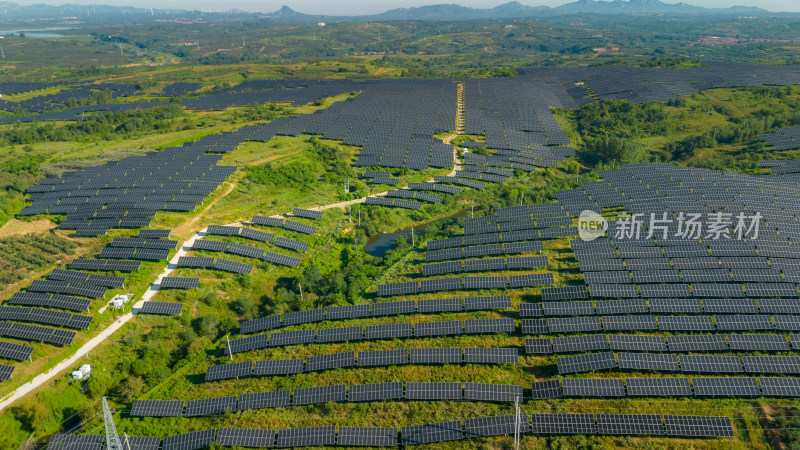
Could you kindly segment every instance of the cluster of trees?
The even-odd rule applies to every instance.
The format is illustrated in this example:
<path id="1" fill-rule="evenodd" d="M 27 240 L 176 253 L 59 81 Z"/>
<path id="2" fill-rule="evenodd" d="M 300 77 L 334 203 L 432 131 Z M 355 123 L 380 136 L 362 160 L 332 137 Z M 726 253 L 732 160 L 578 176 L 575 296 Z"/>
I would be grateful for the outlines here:
<path id="1" fill-rule="evenodd" d="M 354 173 L 350 164 L 351 156 L 337 145 L 323 142 L 315 137 L 311 137 L 307 141 L 310 145 L 309 149 L 315 157 L 314 161 L 320 165 L 316 170 L 306 162 L 294 162 L 277 166 L 269 164 L 249 168 L 247 178 L 251 182 L 267 186 L 291 187 L 303 190 L 309 190 L 320 180 L 327 183 L 338 183 L 349 177 L 355 177 Z"/>
<path id="2" fill-rule="evenodd" d="M 181 106 L 172 105 L 146 110 L 136 110 L 114 113 L 103 113 L 89 116 L 83 120 L 65 124 L 58 124 L 50 122 L 42 122 L 30 124 L 16 124 L 12 127 L 0 131 L 0 142 L 7 145 L 62 141 L 76 141 L 107 140 L 171 128 L 176 119 L 185 115 L 185 111 Z"/>
<path id="3" fill-rule="evenodd" d="M 71 253 L 78 245 L 67 239 L 62 238 L 56 235 L 40 233 L 33 233 L 22 236 L 13 236 L 0 240 L 0 260 L 2 260 L 2 267 L 0 267 L 0 282 L 7 284 L 20 280 L 27 276 L 30 272 L 35 271 L 54 263 L 59 256 Z"/>

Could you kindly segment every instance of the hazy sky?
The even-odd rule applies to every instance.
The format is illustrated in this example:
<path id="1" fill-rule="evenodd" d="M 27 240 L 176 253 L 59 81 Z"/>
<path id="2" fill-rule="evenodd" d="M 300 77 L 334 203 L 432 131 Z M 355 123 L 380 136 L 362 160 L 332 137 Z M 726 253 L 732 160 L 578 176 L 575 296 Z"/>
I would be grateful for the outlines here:
<path id="1" fill-rule="evenodd" d="M 359 15 L 376 13 L 395 8 L 447 3 L 453 3 L 472 7 L 489 8 L 511 0 L 343 0 L 230 0 L 223 2 L 216 0 L 15 0 L 20 4 L 61 4 L 65 3 L 78 4 L 103 4 L 148 7 L 191 9 L 199 8 L 217 10 L 228 8 L 236 8 L 253 11 L 270 12 L 278 9 L 285 4 L 299 12 L 315 14 L 346 15 Z M 772 11 L 787 11 L 800 12 L 800 0 L 683 0 L 684 3 L 706 7 L 728 7 L 736 5 L 756 6 Z M 523 4 L 533 6 L 543 5 L 558 6 L 573 0 L 518 0 Z M 667 3 L 678 3 L 678 0 L 661 0 Z"/>

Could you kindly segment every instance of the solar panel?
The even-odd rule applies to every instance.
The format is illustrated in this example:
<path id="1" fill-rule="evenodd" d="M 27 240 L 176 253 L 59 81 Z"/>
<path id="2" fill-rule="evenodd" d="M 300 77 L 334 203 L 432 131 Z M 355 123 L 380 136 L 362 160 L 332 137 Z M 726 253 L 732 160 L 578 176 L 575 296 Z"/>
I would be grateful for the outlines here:
<path id="1" fill-rule="evenodd" d="M 233 363 L 227 364 L 210 366 L 207 370 L 205 377 L 205 382 L 223 379 L 227 379 L 248 376 L 252 374 L 252 361 L 246 361 L 244 362 Z"/>
<path id="2" fill-rule="evenodd" d="M 665 429 L 660 415 L 640 414 L 598 414 L 596 417 L 599 434 L 618 435 L 636 435 L 659 436 L 665 434 Z"/>
<path id="3" fill-rule="evenodd" d="M 675 354 L 634 353 L 618 352 L 617 356 L 620 369 L 641 370 L 670 371 L 679 371 L 680 368 Z"/>
<path id="4" fill-rule="evenodd" d="M 516 433 L 525 433 L 529 432 L 529 427 L 527 414 L 522 413 L 519 418 L 513 414 L 499 416 L 483 417 L 474 418 L 465 420 L 465 437 L 470 438 L 487 437 L 501 435 L 512 435 Z"/>
<path id="5" fill-rule="evenodd" d="M 414 336 L 412 325 L 411 323 L 399 323 L 397 324 L 373 325 L 365 327 L 365 339 L 389 339 L 409 337 Z"/>
<path id="6" fill-rule="evenodd" d="M 287 326 L 307 323 L 318 322 L 324 320 L 325 314 L 325 310 L 321 308 L 309 310 L 292 312 L 285 313 L 283 316 L 283 325 Z"/>
<path id="7" fill-rule="evenodd" d="M 559 374 L 565 374 L 608 369 L 617 368 L 617 363 L 612 352 L 608 352 L 590 354 L 562 357 L 556 359 Z"/>
<path id="8" fill-rule="evenodd" d="M 731 350 L 760 351 L 789 351 L 790 349 L 786 336 L 782 335 L 741 334 L 730 334 L 726 336 Z"/>
<path id="9" fill-rule="evenodd" d="M 451 298 L 449 299 L 442 299 L 420 300 L 417 301 L 417 309 L 419 313 L 451 312 L 459 312 L 463 310 L 463 302 L 461 298 Z"/>
<path id="10" fill-rule="evenodd" d="M 626 314 L 647 314 L 649 311 L 647 304 L 645 300 L 635 299 L 630 300 L 615 300 L 597 301 L 595 302 L 597 314 L 603 315 Z"/>
<path id="11" fill-rule="evenodd" d="M 323 329 L 317 330 L 316 343 L 338 342 L 353 341 L 363 339 L 363 327 L 359 326 L 355 326 L 351 327 L 333 328 Z"/>
<path id="12" fill-rule="evenodd" d="M 409 355 L 407 349 L 392 349 L 390 350 L 366 351 L 359 351 L 357 363 L 359 367 L 382 366 L 389 365 L 408 364 L 409 360 Z"/>
<path id="13" fill-rule="evenodd" d="M 271 448 L 275 442 L 276 431 L 272 429 L 236 428 L 227 428 L 223 427 L 218 430 L 216 444 L 224 446 L 235 446 L 257 448 Z"/>
<path id="14" fill-rule="evenodd" d="M 370 315 L 370 304 L 361 304 L 359 305 L 331 306 L 326 308 L 326 317 L 328 320 L 358 318 L 367 317 Z"/>
<path id="15" fill-rule="evenodd" d="M 769 330 L 774 329 L 774 326 L 770 316 L 764 315 L 717 315 L 715 318 L 717 329 L 722 330 Z"/>
<path id="16" fill-rule="evenodd" d="M 552 435 L 593 434 L 597 434 L 597 429 L 594 415 L 590 414 L 531 414 L 532 432 L 537 435 Z"/>
<path id="17" fill-rule="evenodd" d="M 198 287 L 199 280 L 198 278 L 176 277 L 163 277 L 160 283 L 160 287 L 166 289 L 172 288 L 179 289 L 192 289 Z"/>
<path id="18" fill-rule="evenodd" d="M 758 314 L 758 307 L 753 299 L 703 299 L 703 305 L 704 311 L 708 313 L 725 314 Z"/>
<path id="19" fill-rule="evenodd" d="M 586 335 L 584 336 L 560 337 L 554 337 L 552 341 L 552 351 L 556 353 L 562 353 L 586 351 L 605 350 L 610 349 L 605 335 Z"/>
<path id="20" fill-rule="evenodd" d="M 308 372 L 338 368 L 351 367 L 355 366 L 355 352 L 343 352 L 327 355 L 313 356 L 306 358 L 306 365 L 305 370 Z"/>
<path id="21" fill-rule="evenodd" d="M 406 382 L 405 398 L 409 400 L 463 400 L 462 383 L 442 382 L 427 383 L 413 382 Z"/>
<path id="22" fill-rule="evenodd" d="M 335 426 L 323 426 L 321 427 L 311 427 L 279 430 L 278 433 L 276 447 L 282 448 L 291 447 L 297 447 L 331 445 L 335 445 Z"/>
<path id="23" fill-rule="evenodd" d="M 146 301 L 143 304 L 141 309 L 139 313 L 144 314 L 167 315 L 171 315 L 180 314 L 182 309 L 183 305 L 182 303 L 170 303 Z"/>
<path id="24" fill-rule="evenodd" d="M 680 364 L 682 372 L 717 373 L 740 373 L 743 371 L 741 362 L 738 357 L 734 356 L 680 355 Z"/>
<path id="25" fill-rule="evenodd" d="M 567 302 L 561 301 L 559 302 L 543 302 L 542 305 L 544 314 L 550 316 L 566 316 L 571 315 L 575 316 L 590 315 L 595 315 L 595 309 L 593 303 L 589 301 L 569 301 Z"/>
<path id="26" fill-rule="evenodd" d="M 567 287 L 544 288 L 541 290 L 542 301 L 552 301 L 574 299 L 581 299 L 588 298 L 588 293 L 585 286 L 565 286 Z"/>
<path id="27" fill-rule="evenodd" d="M 516 328 L 513 319 L 476 319 L 472 320 L 465 320 L 464 332 L 468 334 L 485 333 L 512 333 L 516 331 Z"/>
<path id="28" fill-rule="evenodd" d="M 302 388 L 294 389 L 293 394 L 293 405 L 298 405 L 321 404 L 329 402 L 342 402 L 346 400 L 346 385 L 341 384 L 339 385 L 314 387 L 306 388 Z"/>
<path id="29" fill-rule="evenodd" d="M 658 326 L 661 331 L 707 331 L 716 329 L 713 320 L 711 316 L 658 316 Z"/>
<path id="30" fill-rule="evenodd" d="M 752 373 L 798 374 L 800 374 L 800 356 L 742 356 L 742 360 L 745 372 Z"/>
<path id="31" fill-rule="evenodd" d="M 341 446 L 346 446 L 393 447 L 398 445 L 397 429 L 388 427 L 349 427 L 339 426 L 338 431 L 337 444 Z"/>
<path id="32" fill-rule="evenodd" d="M 97 435 L 85 435 L 63 434 L 53 434 L 47 447 L 51 449 L 60 450 L 69 450 L 79 448 L 83 450 L 102 450 L 104 446 L 105 437 Z"/>
<path id="33" fill-rule="evenodd" d="M 511 306 L 510 296 L 492 296 L 468 297 L 464 299 L 464 310 L 468 311 L 479 310 L 510 308 Z"/>
<path id="34" fill-rule="evenodd" d="M 547 326 L 550 333 L 568 333 L 594 331 L 602 330 L 602 326 L 598 317 L 573 317 L 569 318 L 553 318 L 547 319 Z"/>
<path id="35" fill-rule="evenodd" d="M 663 336 L 635 335 L 623 335 L 613 334 L 608 336 L 611 350 L 635 351 L 662 352 L 668 351 L 666 342 Z"/>
<path id="36" fill-rule="evenodd" d="M 460 364 L 463 360 L 463 350 L 460 348 L 412 348 L 410 352 L 410 362 L 413 364 Z"/>
<path id="37" fill-rule="evenodd" d="M 481 401 L 508 402 L 513 402 L 518 398 L 521 402 L 523 398 L 523 390 L 522 386 L 482 383 L 466 383 L 464 389 L 464 399 L 468 400 Z"/>
<path id="38" fill-rule="evenodd" d="M 130 416 L 135 417 L 179 417 L 183 414 L 184 400 L 135 400 L 131 409 Z"/>
<path id="39" fill-rule="evenodd" d="M 464 439 L 461 421 L 452 421 L 448 422 L 443 422 L 401 427 L 401 441 L 402 445 L 413 445 L 449 441 Z"/>
<path id="40" fill-rule="evenodd" d="M 532 400 L 539 400 L 563 397 L 562 390 L 559 380 L 546 380 L 548 381 L 534 382 L 532 384 Z"/>
<path id="41" fill-rule="evenodd" d="M 178 435 L 168 436 L 163 439 L 162 450 L 189 450 L 202 449 L 210 446 L 215 440 L 216 429 L 210 429 L 201 431 L 187 433 Z"/>
<path id="42" fill-rule="evenodd" d="M 528 319 L 526 320 L 522 320 L 522 330 L 523 334 L 546 334 L 549 332 L 548 325 L 548 321 L 544 319 Z M 599 321 L 597 324 L 599 328 Z"/>
<path id="43" fill-rule="evenodd" d="M 11 359 L 19 361 L 24 361 L 29 359 L 33 351 L 33 347 L 0 341 L 0 358 L 7 359 Z"/>
<path id="44" fill-rule="evenodd" d="M 246 410 L 261 409 L 290 406 L 290 390 L 286 389 L 284 390 L 266 392 L 244 393 L 239 395 L 238 410 Z"/>
<path id="45" fill-rule="evenodd" d="M 516 364 L 518 361 L 518 348 L 464 348 L 464 363 L 471 363 L 501 364 L 505 363 Z"/>
<path id="46" fill-rule="evenodd" d="M 564 396 L 573 397 L 623 397 L 626 395 L 624 385 L 622 379 L 602 379 L 580 378 L 564 378 L 562 381 L 562 390 Z"/>
<path id="47" fill-rule="evenodd" d="M 658 329 L 658 324 L 657 324 L 654 316 L 644 315 L 640 316 L 602 316 L 602 321 L 603 329 L 607 331 L 619 331 L 642 330 L 653 330 Z"/>
<path id="48" fill-rule="evenodd" d="M 222 397 L 188 401 L 186 406 L 185 417 L 206 416 L 224 414 L 228 411 L 236 411 L 237 396 L 228 396 L 226 397 Z"/>
<path id="49" fill-rule="evenodd" d="M 759 379 L 762 392 L 765 397 L 796 397 L 800 396 L 800 379 L 783 377 L 779 378 L 761 377 Z"/>
<path id="50" fill-rule="evenodd" d="M 553 352 L 551 342 L 549 338 L 530 338 L 525 340 L 525 345 L 526 353 L 531 354 L 549 354 Z"/>
<path id="51" fill-rule="evenodd" d="M 463 323 L 459 320 L 455 320 L 453 321 L 425 322 L 421 323 L 416 323 L 414 327 L 414 335 L 418 337 L 427 336 L 432 336 L 455 335 L 463 333 Z"/>
<path id="52" fill-rule="evenodd" d="M 667 436 L 707 437 L 733 437 L 734 435 L 731 422 L 729 417 L 699 416 L 687 416 L 663 415 Z"/>
<path id="53" fill-rule="evenodd" d="M 350 385 L 348 399 L 351 402 L 367 402 L 383 400 L 397 400 L 402 399 L 404 395 L 402 382 L 386 382 L 384 383 L 362 384 Z"/>
<path id="54" fill-rule="evenodd" d="M 372 306 L 372 315 L 375 316 L 394 315 L 399 314 L 411 314 L 415 312 L 415 305 L 413 299 L 408 301 L 389 302 L 379 303 L 374 303 Z"/>
<path id="55" fill-rule="evenodd" d="M 693 395 L 693 394 L 688 378 L 627 378 L 625 382 L 629 396 L 644 397 L 664 396 L 677 397 L 688 397 Z"/>
<path id="56" fill-rule="evenodd" d="M 733 397 L 758 397 L 762 395 L 756 378 L 739 377 L 713 378 L 696 377 L 691 379 L 696 396 L 712 396 L 716 397 L 720 396 Z"/>

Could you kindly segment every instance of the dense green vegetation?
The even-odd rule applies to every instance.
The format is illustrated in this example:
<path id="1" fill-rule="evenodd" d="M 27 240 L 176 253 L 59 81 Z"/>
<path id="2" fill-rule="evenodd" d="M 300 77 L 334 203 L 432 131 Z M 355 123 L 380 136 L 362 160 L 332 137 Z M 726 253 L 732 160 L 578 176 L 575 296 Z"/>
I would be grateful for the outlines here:
<path id="1" fill-rule="evenodd" d="M 51 234 L 32 233 L 22 236 L 11 237 L 0 239 L 0 282 L 6 284 L 18 281 L 56 262 L 58 258 L 69 255 L 77 248 L 78 244 L 70 240 Z"/>
<path id="2" fill-rule="evenodd" d="M 783 156 L 756 140 L 759 135 L 772 132 L 778 128 L 800 124 L 800 90 L 793 86 L 743 89 L 711 91 L 663 103 L 636 103 L 602 100 L 589 104 L 577 110 L 562 112 L 574 122 L 574 128 L 585 149 L 578 155 L 583 162 L 592 166 L 648 162 L 673 162 L 727 170 L 754 171 L 761 159 L 790 158 L 797 152 L 785 152 Z"/>

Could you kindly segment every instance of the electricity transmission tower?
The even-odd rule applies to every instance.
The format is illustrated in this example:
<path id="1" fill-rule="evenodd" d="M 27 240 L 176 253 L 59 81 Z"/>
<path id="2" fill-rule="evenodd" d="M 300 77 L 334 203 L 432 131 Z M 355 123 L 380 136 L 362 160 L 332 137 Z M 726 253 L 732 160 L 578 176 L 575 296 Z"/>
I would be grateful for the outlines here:
<path id="1" fill-rule="evenodd" d="M 106 439 L 106 449 L 111 450 L 123 450 L 122 444 L 113 421 L 112 415 L 105 396 L 102 399 L 102 403 L 104 419 Z"/>

